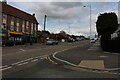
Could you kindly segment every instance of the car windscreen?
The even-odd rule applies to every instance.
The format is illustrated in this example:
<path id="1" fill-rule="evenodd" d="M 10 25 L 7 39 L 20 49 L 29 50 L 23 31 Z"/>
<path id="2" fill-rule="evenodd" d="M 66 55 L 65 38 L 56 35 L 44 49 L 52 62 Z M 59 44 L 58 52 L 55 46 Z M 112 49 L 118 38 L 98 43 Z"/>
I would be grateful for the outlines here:
<path id="1" fill-rule="evenodd" d="M 51 39 L 52 40 L 47 40 L 50 41 L 55 41 Z"/>

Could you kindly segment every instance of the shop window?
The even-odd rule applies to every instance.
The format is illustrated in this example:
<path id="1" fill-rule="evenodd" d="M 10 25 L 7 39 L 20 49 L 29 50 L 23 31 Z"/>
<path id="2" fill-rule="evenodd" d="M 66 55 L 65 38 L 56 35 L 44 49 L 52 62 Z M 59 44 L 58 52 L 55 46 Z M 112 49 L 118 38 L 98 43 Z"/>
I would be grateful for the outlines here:
<path id="1" fill-rule="evenodd" d="M 9 37 L 8 40 L 14 41 L 14 37 Z"/>
<path id="2" fill-rule="evenodd" d="M 21 41 L 22 41 L 22 38 L 18 39 Z"/>

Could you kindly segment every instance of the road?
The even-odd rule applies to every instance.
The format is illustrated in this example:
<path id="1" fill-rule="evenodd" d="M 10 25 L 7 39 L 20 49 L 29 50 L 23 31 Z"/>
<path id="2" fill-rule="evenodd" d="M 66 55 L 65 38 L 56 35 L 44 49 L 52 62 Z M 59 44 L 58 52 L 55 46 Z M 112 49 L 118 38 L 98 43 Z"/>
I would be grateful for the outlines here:
<path id="1" fill-rule="evenodd" d="M 64 65 L 60 65 L 56 63 L 53 63 L 51 59 L 49 59 L 49 56 L 54 53 L 62 51 L 63 54 L 65 49 L 67 51 L 68 51 L 72 49 L 72 54 L 76 48 L 84 46 L 88 46 L 89 48 L 89 41 L 78 41 L 80 42 L 66 43 L 60 43 L 59 45 L 47 46 L 43 44 L 31 46 L 23 46 L 21 47 L 17 46 L 13 48 L 14 47 L 7 47 L 3 49 L 3 68 L 0 70 L 3 71 L 3 78 L 118 78 L 118 75 L 101 72 L 98 72 L 92 71 L 81 69 L 81 70 Z M 10 51 L 7 50 L 11 49 L 10 50 Z"/>

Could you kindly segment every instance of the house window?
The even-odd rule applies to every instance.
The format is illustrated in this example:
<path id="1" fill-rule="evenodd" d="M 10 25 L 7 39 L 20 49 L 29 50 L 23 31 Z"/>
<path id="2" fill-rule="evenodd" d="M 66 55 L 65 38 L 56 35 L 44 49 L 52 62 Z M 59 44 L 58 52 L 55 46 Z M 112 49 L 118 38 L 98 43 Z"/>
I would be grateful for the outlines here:
<path id="1" fill-rule="evenodd" d="M 2 19 L 3 23 L 2 28 L 5 29 L 7 29 L 7 15 L 3 13 L 3 17 L 2 15 L 3 19 L 2 17 L 3 21 Z"/>
<path id="2" fill-rule="evenodd" d="M 22 32 L 24 32 L 25 22 L 23 19 L 22 24 Z"/>
<path id="3" fill-rule="evenodd" d="M 13 31 L 14 31 L 14 19 L 15 19 L 12 15 L 11 20 L 11 25 L 10 30 Z"/>
<path id="4" fill-rule="evenodd" d="M 19 32 L 19 27 L 20 23 L 19 22 L 19 18 L 17 18 L 16 23 L 16 31 Z"/>

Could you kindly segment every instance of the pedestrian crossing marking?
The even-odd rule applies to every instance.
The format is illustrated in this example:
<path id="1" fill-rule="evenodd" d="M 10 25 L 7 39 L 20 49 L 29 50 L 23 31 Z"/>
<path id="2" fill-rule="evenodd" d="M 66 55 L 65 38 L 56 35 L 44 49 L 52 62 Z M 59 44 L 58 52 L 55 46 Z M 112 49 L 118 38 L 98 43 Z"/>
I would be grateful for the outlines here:
<path id="1" fill-rule="evenodd" d="M 104 61 L 102 60 L 82 60 L 79 65 L 80 66 L 92 68 L 100 68 L 104 69 Z"/>
<path id="2" fill-rule="evenodd" d="M 109 56 L 98 56 L 101 58 L 107 58 Z"/>

